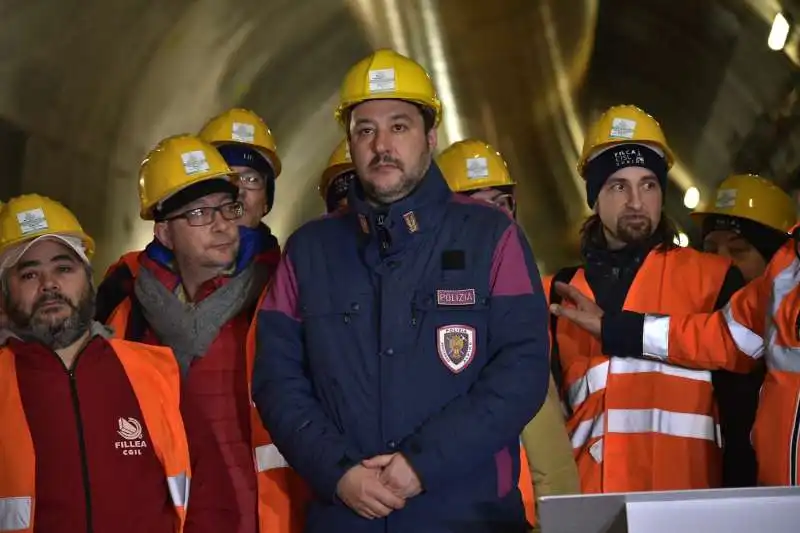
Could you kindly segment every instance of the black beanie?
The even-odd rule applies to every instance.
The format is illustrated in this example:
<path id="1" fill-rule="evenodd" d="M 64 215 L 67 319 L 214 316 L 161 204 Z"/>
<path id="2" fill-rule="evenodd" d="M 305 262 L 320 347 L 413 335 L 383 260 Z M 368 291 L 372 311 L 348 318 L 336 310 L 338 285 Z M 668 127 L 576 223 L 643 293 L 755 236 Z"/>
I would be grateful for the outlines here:
<path id="1" fill-rule="evenodd" d="M 735 216 L 718 214 L 710 214 L 704 217 L 702 228 L 702 237 L 704 238 L 713 231 L 731 231 L 739 235 L 755 248 L 762 256 L 768 264 L 773 256 L 785 243 L 790 237 L 789 233 L 783 232 L 755 221 Z"/>
<path id="2" fill-rule="evenodd" d="M 185 187 L 158 204 L 154 210 L 154 220 L 158 222 L 165 220 L 166 216 L 199 199 L 212 194 L 219 193 L 229 193 L 234 201 L 238 196 L 238 187 L 230 181 L 226 176 L 218 178 L 214 178 L 198 182 Z"/>
<path id="3" fill-rule="evenodd" d="M 610 176 L 622 168 L 631 167 L 642 167 L 651 170 L 658 179 L 662 192 L 666 192 L 667 170 L 667 165 L 663 156 L 653 149 L 645 145 L 633 143 L 627 143 L 614 146 L 606 150 L 588 162 L 585 168 L 586 193 L 588 206 L 593 209 L 600 191 Z"/>

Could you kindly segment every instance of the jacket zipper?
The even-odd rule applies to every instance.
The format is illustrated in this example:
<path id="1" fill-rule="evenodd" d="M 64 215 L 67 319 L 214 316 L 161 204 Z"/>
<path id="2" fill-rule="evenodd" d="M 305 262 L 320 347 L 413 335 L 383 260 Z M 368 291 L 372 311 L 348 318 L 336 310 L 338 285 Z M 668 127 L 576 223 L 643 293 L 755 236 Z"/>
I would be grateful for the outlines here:
<path id="1" fill-rule="evenodd" d="M 75 413 L 78 432 L 79 445 L 85 501 L 86 523 L 86 529 L 87 533 L 93 533 L 93 521 L 91 495 L 89 472 L 86 445 L 84 435 L 84 429 L 81 412 L 77 386 L 75 372 L 80 354 L 78 354 L 71 368 L 67 370 L 69 377 L 73 408 Z"/>

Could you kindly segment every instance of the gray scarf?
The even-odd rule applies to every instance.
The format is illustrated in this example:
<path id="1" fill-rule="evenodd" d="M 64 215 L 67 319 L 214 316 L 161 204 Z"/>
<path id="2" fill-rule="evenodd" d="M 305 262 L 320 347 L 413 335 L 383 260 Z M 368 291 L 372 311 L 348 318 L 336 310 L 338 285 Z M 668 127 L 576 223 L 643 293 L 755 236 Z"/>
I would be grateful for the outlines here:
<path id="1" fill-rule="evenodd" d="M 199 303 L 184 303 L 172 292 L 168 289 L 146 268 L 142 268 L 135 281 L 134 290 L 148 324 L 164 344 L 172 349 L 183 374 L 185 376 L 193 359 L 197 357 L 203 357 L 218 334 L 221 327 L 257 300 L 266 282 L 263 270 L 252 264 Z"/>

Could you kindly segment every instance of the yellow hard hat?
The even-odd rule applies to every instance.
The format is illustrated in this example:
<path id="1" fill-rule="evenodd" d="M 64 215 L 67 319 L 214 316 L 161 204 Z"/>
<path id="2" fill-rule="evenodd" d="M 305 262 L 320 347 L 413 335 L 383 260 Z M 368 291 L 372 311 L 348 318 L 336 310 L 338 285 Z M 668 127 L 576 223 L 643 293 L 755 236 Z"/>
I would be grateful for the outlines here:
<path id="1" fill-rule="evenodd" d="M 90 261 L 95 251 L 95 241 L 86 233 L 73 213 L 62 204 L 47 197 L 36 194 L 26 194 L 11 199 L 0 207 L 0 257 L 6 258 L 6 253 L 18 245 L 45 236 L 58 237 L 74 249 L 79 244 L 81 250 L 75 249 L 78 253 L 82 252 Z M 20 254 L 24 253 L 23 249 Z"/>
<path id="2" fill-rule="evenodd" d="M 348 110 L 354 106 L 367 100 L 380 99 L 401 99 L 418 104 L 431 110 L 434 115 L 434 127 L 440 123 L 442 111 L 442 106 L 429 75 L 417 62 L 390 49 L 380 49 L 355 64 L 346 75 L 340 90 L 340 102 L 335 112 L 335 117 L 342 126 L 347 128 Z"/>
<path id="3" fill-rule="evenodd" d="M 202 181 L 221 178 L 227 178 L 233 182 L 239 178 L 229 167 L 218 151 L 210 144 L 191 134 L 182 134 L 165 138 L 149 153 L 140 166 L 139 179 L 140 217 L 145 220 L 154 220 L 154 210 L 159 203 L 188 186 Z"/>
<path id="4" fill-rule="evenodd" d="M 216 146 L 227 144 L 240 144 L 252 147 L 262 153 L 272 165 L 276 178 L 280 175 L 282 164 L 277 152 L 276 144 L 270 130 L 263 120 L 255 113 L 249 110 L 240 108 L 233 108 L 211 119 L 204 125 L 199 134 L 200 138 Z"/>
<path id="5" fill-rule="evenodd" d="M 326 169 L 323 171 L 318 188 L 319 193 L 323 200 L 326 200 L 328 189 L 332 181 L 338 176 L 345 172 L 354 170 L 354 165 L 352 161 L 347 140 L 345 139 L 339 143 L 329 158 Z"/>
<path id="6" fill-rule="evenodd" d="M 757 175 L 747 174 L 734 174 L 725 179 L 718 187 L 714 204 L 708 209 L 691 212 L 690 216 L 701 227 L 706 216 L 712 214 L 732 216 L 750 220 L 782 232 L 788 232 L 797 222 L 797 207 L 793 199 L 779 187 L 769 180 Z"/>
<path id="7" fill-rule="evenodd" d="M 578 173 L 583 177 L 586 163 L 602 149 L 615 145 L 632 143 L 652 146 L 663 152 L 668 171 L 674 163 L 674 155 L 667 142 L 660 125 L 653 117 L 640 108 L 633 105 L 620 105 L 609 108 L 592 126 L 587 133 L 580 158 L 577 165 Z"/>
<path id="8" fill-rule="evenodd" d="M 443 151 L 437 158 L 437 162 L 451 190 L 460 193 L 493 187 L 501 187 L 517 185 L 509 175 L 507 165 L 501 154 L 487 143 L 474 139 L 467 139 L 455 143 Z"/>

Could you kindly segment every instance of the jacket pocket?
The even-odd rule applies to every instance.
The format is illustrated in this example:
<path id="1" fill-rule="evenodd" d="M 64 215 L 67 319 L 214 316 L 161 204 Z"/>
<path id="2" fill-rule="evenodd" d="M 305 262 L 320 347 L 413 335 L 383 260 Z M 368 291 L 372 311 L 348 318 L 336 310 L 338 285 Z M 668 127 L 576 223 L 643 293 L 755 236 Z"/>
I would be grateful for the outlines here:
<path id="1" fill-rule="evenodd" d="M 353 404 L 358 402 L 345 392 L 352 384 L 353 376 L 346 371 L 353 363 L 351 359 L 358 358 L 360 346 L 358 325 L 365 316 L 366 298 L 347 295 L 324 294 L 318 298 L 309 298 L 301 302 L 300 315 L 303 321 L 303 349 L 305 353 L 305 363 L 313 384 L 314 391 L 330 418 L 341 432 L 349 431 L 357 411 Z"/>

